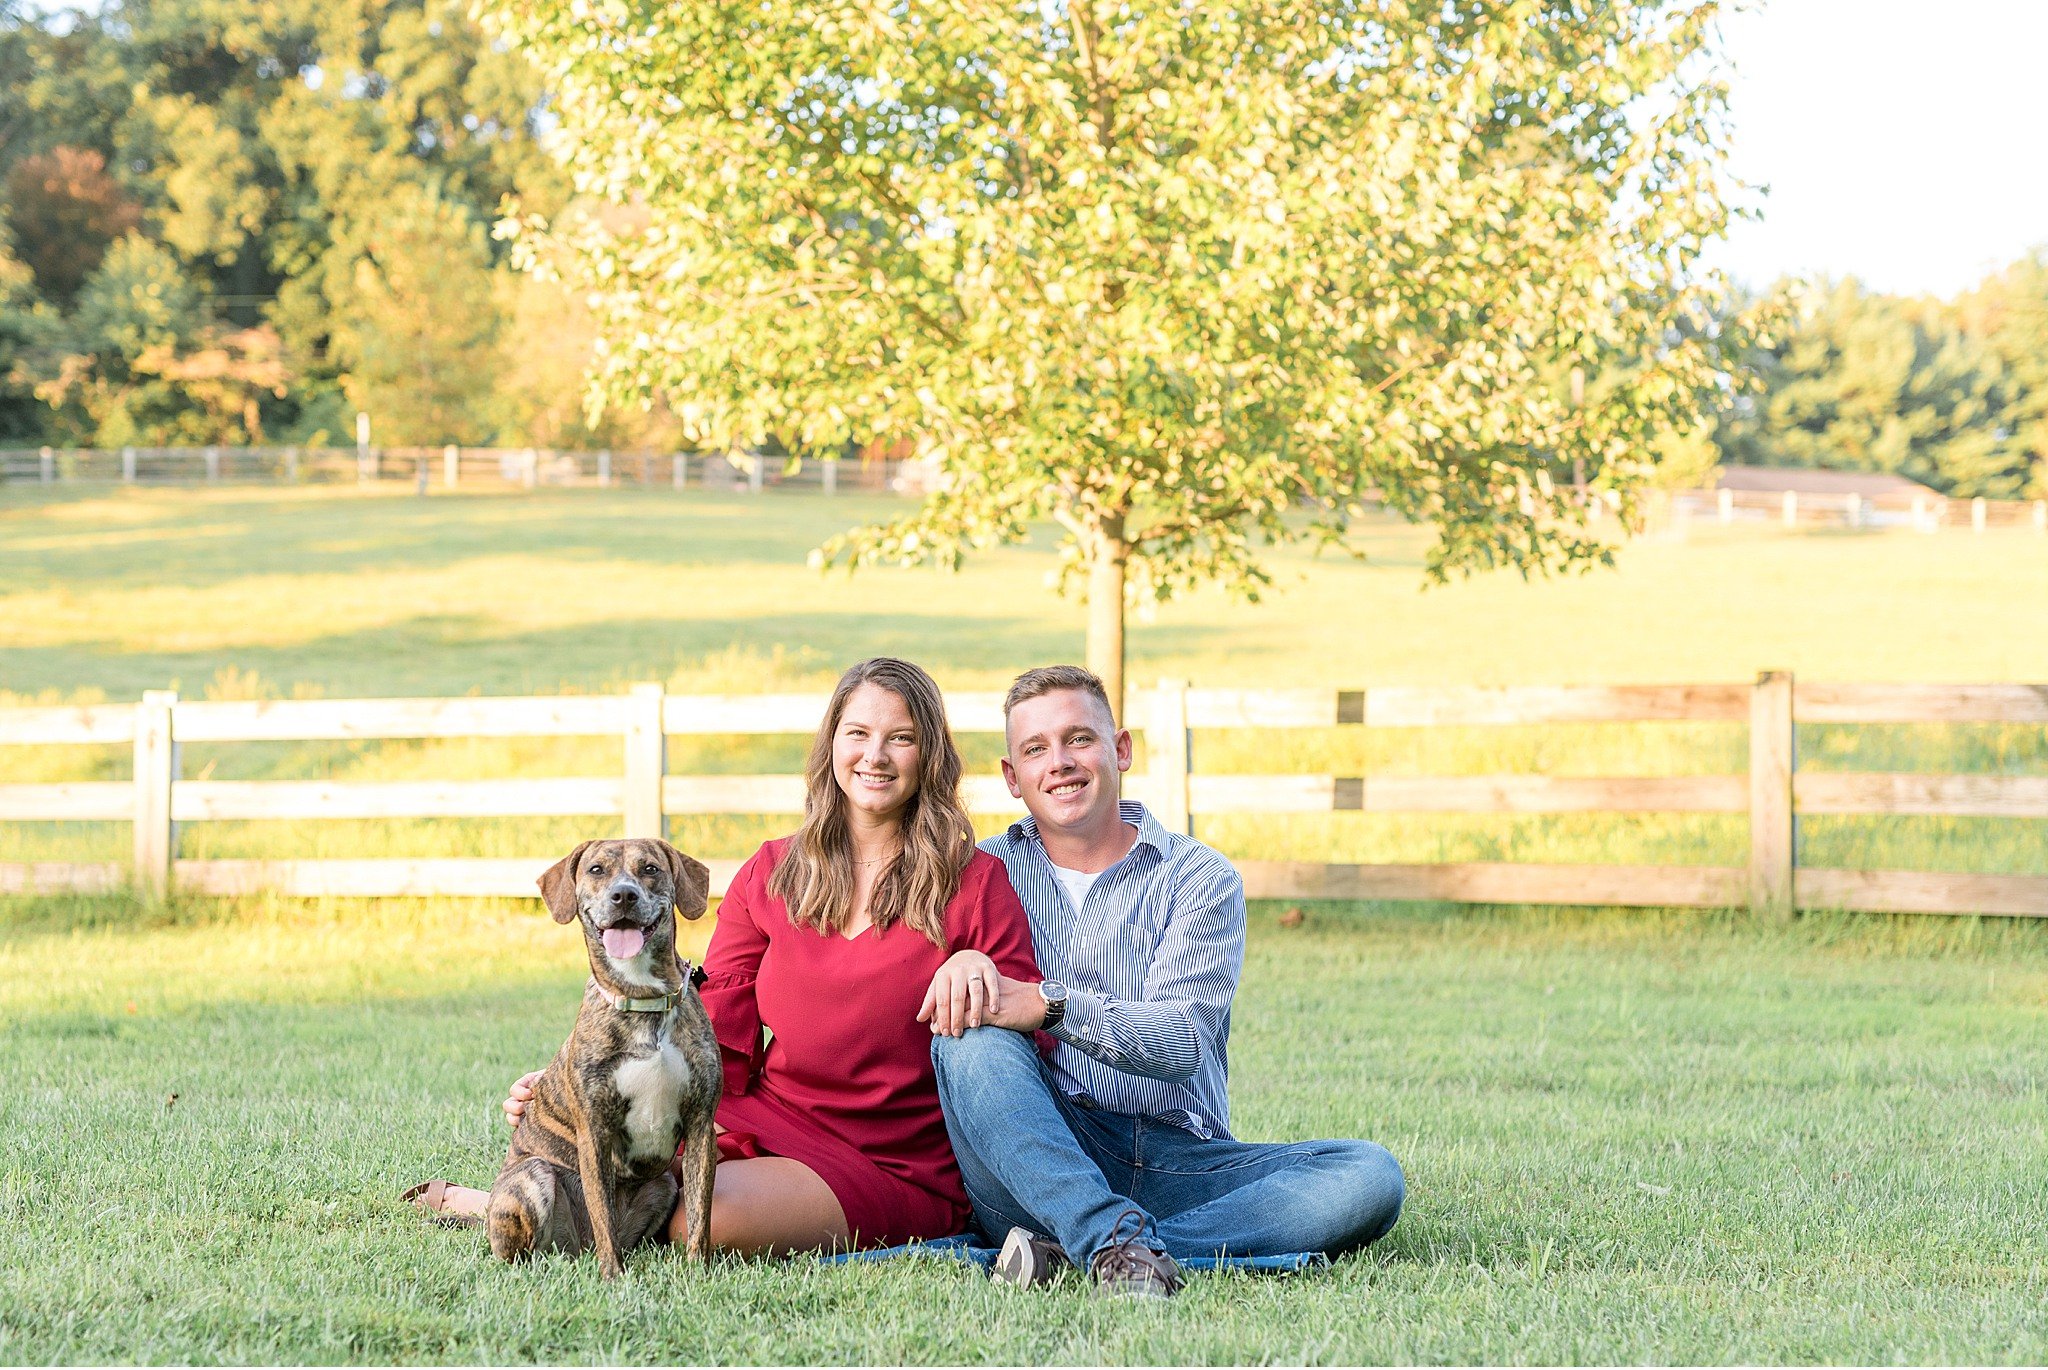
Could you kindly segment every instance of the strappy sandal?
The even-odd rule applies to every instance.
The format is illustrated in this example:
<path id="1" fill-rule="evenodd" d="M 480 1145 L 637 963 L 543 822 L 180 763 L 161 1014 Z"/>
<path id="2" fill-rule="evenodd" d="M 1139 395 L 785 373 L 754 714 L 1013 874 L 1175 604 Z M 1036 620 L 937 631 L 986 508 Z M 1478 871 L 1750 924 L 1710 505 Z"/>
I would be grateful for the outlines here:
<path id="1" fill-rule="evenodd" d="M 478 1216 L 449 1212 L 444 1207 L 450 1182 L 444 1179 L 434 1179 L 411 1187 L 400 1196 L 401 1202 L 409 1203 L 424 1212 L 435 1225 L 453 1228 L 477 1228 L 484 1226 L 484 1219 Z"/>

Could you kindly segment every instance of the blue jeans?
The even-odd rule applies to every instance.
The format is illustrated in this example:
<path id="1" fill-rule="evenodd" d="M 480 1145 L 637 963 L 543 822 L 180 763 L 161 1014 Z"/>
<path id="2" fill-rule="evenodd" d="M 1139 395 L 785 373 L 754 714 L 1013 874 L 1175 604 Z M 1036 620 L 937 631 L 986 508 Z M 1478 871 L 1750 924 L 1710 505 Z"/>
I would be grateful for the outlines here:
<path id="1" fill-rule="evenodd" d="M 998 1243 L 1013 1225 L 1051 1236 L 1083 1268 L 1099 1250 L 1133 1231 L 1125 1210 L 1138 1209 L 1148 1240 L 1175 1258 L 1336 1254 L 1364 1247 L 1392 1230 L 1406 1190 L 1401 1168 L 1385 1148 L 1367 1141 L 1334 1140 L 1265 1144 L 1202 1138 L 1167 1123 L 1103 1111 L 1065 1098 L 1026 1034 L 985 1026 L 933 1042 L 933 1056 L 946 1123 L 979 1228 Z"/>

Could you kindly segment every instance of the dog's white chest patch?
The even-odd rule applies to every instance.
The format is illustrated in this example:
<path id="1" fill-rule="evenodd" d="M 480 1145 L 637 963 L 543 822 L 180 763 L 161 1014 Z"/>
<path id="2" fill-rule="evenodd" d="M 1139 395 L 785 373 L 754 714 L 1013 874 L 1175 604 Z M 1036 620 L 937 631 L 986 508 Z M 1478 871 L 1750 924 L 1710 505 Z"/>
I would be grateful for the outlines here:
<path id="1" fill-rule="evenodd" d="M 625 1125 L 628 1158 L 643 1161 L 672 1154 L 680 1138 L 679 1099 L 689 1076 L 689 1066 L 675 1044 L 664 1042 L 656 1053 L 629 1059 L 616 1070 L 615 1084 L 627 1106 Z"/>

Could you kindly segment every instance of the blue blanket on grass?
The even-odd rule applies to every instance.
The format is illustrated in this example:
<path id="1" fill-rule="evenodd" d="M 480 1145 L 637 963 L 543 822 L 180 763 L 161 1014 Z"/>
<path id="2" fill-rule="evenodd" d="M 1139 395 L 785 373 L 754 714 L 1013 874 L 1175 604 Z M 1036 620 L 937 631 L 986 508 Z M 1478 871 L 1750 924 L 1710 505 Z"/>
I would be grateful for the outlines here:
<path id="1" fill-rule="evenodd" d="M 966 1261 L 986 1269 L 992 1266 L 999 1253 L 997 1248 L 977 1245 L 977 1239 L 968 1233 L 887 1248 L 835 1254 L 822 1259 L 827 1263 L 869 1262 L 919 1256 Z M 1327 1256 L 1320 1252 L 1269 1256 L 1213 1256 L 1176 1259 L 1176 1265 L 1188 1271 L 1237 1270 L 1257 1273 L 1285 1275 L 1328 1268 L 1330 1262 Z"/>

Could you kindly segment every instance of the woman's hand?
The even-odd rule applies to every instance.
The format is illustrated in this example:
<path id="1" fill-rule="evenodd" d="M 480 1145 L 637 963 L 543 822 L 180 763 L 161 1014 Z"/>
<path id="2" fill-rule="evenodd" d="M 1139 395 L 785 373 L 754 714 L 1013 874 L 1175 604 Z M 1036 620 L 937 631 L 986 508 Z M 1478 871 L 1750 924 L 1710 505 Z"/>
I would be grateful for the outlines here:
<path id="1" fill-rule="evenodd" d="M 501 1106 L 509 1125 L 516 1127 L 523 1117 L 528 1103 L 534 1096 L 534 1088 L 544 1072 L 534 1071 L 522 1076 L 510 1086 L 507 1097 Z"/>
<path id="2" fill-rule="evenodd" d="M 932 1034 L 958 1037 L 971 1028 L 985 1025 L 1029 1032 L 1043 1025 L 1044 1003 L 1033 983 L 1009 979 L 1001 974 L 987 955 L 975 950 L 961 950 L 946 961 L 935 974 L 916 1019 L 930 1024 Z"/>

